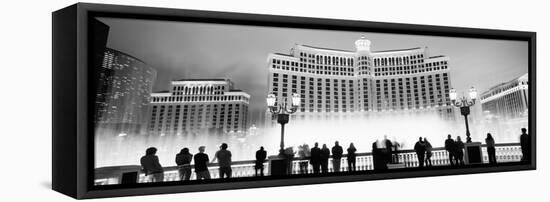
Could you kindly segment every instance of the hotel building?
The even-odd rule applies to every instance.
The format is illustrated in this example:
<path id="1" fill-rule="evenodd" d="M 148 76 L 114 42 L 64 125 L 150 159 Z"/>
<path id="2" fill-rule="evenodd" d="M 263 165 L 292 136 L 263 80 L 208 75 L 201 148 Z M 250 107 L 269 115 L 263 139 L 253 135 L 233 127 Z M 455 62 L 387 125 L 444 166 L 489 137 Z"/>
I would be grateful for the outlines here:
<path id="1" fill-rule="evenodd" d="M 129 134 L 139 134 L 145 131 L 147 122 L 147 115 L 150 95 L 153 83 L 156 76 L 156 70 L 152 68 L 142 61 L 128 54 L 109 48 L 105 48 L 102 66 L 96 69 L 96 85 L 97 83 L 95 105 L 96 127 L 98 134 L 106 135 Z"/>
<path id="2" fill-rule="evenodd" d="M 510 119 L 523 118 L 527 119 L 527 114 L 529 105 L 528 100 L 528 74 L 525 74 L 517 78 L 507 82 L 499 84 L 482 93 L 480 98 L 481 98 L 482 111 L 487 114 L 487 113 L 491 116 L 497 117 L 500 119 Z"/>
<path id="3" fill-rule="evenodd" d="M 211 134 L 222 134 L 232 132 L 243 132 L 247 130 L 248 122 L 248 108 L 250 95 L 242 91 L 233 88 L 233 83 L 227 79 L 184 79 L 182 80 L 172 81 L 170 90 L 165 92 L 151 93 L 149 130 L 149 134 L 160 135 L 178 135 L 208 133 Z"/>
<path id="4" fill-rule="evenodd" d="M 274 93 L 279 100 L 290 96 L 294 93 L 298 93 L 302 98 L 301 105 L 297 113 L 293 115 L 295 119 L 331 119 L 335 117 L 364 116 L 401 113 L 429 113 L 436 114 L 446 120 L 455 118 L 454 111 L 449 98 L 450 81 L 449 56 L 430 56 L 427 47 L 422 47 L 396 50 L 372 51 L 370 41 L 362 37 L 355 42 L 356 51 L 331 49 L 297 44 L 291 49 L 289 54 L 273 53 L 268 55 L 268 87 L 269 93 Z M 267 116 L 266 123 L 273 123 L 273 116 Z"/>

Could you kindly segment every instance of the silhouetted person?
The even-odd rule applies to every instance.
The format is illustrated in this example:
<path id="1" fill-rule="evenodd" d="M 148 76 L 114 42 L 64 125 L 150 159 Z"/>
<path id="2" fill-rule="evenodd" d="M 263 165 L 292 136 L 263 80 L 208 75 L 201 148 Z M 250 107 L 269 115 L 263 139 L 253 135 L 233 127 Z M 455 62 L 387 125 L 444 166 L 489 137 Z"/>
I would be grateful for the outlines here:
<path id="1" fill-rule="evenodd" d="M 321 150 L 321 156 L 320 154 L 321 164 L 321 169 L 322 173 L 328 173 L 328 166 L 330 155 L 330 151 L 326 144 L 323 144 L 323 146 Z"/>
<path id="2" fill-rule="evenodd" d="M 487 136 L 485 140 L 487 148 L 488 157 L 489 161 L 489 164 L 493 164 L 493 165 L 497 163 L 496 160 L 495 139 L 494 141 L 494 139 L 490 133 L 487 133 Z"/>
<path id="3" fill-rule="evenodd" d="M 341 163 L 341 159 L 343 155 L 343 148 L 340 146 L 338 141 L 336 141 L 335 144 L 336 145 L 332 147 L 331 152 L 332 150 L 333 166 L 334 172 L 340 172 Z"/>
<path id="4" fill-rule="evenodd" d="M 424 167 L 425 154 L 426 150 L 426 146 L 422 139 L 422 137 L 420 137 L 418 141 L 415 144 L 414 149 L 417 155 L 419 166 L 420 168 Z"/>
<path id="5" fill-rule="evenodd" d="M 392 147 L 393 148 L 392 142 L 389 139 L 388 140 L 386 135 L 384 135 L 384 139 L 383 141 L 385 148 L 385 158 L 386 163 L 393 163 L 392 157 L 393 155 Z"/>
<path id="6" fill-rule="evenodd" d="M 447 141 L 446 139 L 445 142 L 445 149 L 448 153 L 449 161 L 451 166 L 454 166 L 456 161 L 456 164 L 458 164 L 458 162 L 456 158 L 456 151 L 457 149 L 455 141 L 453 140 L 451 135 L 449 133 Z"/>
<path id="7" fill-rule="evenodd" d="M 231 159 L 232 155 L 230 151 L 226 149 L 229 147 L 226 143 L 222 143 L 219 150 L 216 152 L 212 162 L 218 160 L 219 169 L 219 173 L 220 179 L 224 179 L 224 177 L 229 178 L 232 176 L 232 172 L 231 165 L 232 161 Z"/>
<path id="8" fill-rule="evenodd" d="M 300 174 L 307 174 L 308 172 L 308 167 L 310 156 L 310 150 L 308 145 L 306 144 L 302 144 L 304 145 L 300 145 L 299 148 L 298 154 L 299 158 L 303 159 L 303 160 L 299 162 L 299 166 Z"/>
<path id="9" fill-rule="evenodd" d="M 267 152 L 265 151 L 263 145 L 256 153 L 255 170 L 255 176 L 260 176 L 264 176 L 264 163 L 267 157 Z M 258 171 L 260 171 L 260 174 L 258 175 Z"/>
<path id="10" fill-rule="evenodd" d="M 190 180 L 191 174 L 192 173 L 191 168 L 191 163 L 193 155 L 190 153 L 188 148 L 184 148 L 175 156 L 175 161 L 179 169 L 178 169 L 180 180 L 184 180 L 186 181 Z"/>
<path id="11" fill-rule="evenodd" d="M 316 174 L 320 173 L 321 157 L 321 151 L 319 147 L 318 148 L 318 143 L 316 142 L 310 152 L 311 156 L 310 164 L 312 165 L 313 173 Z"/>
<path id="12" fill-rule="evenodd" d="M 399 163 L 398 149 L 399 149 L 401 145 L 400 144 L 395 138 L 394 136 L 393 139 L 392 146 L 393 160 L 392 162 L 395 163 Z"/>
<path id="13" fill-rule="evenodd" d="M 199 180 L 205 179 L 207 180 L 211 178 L 208 168 L 209 157 L 208 156 L 205 152 L 205 146 L 200 146 L 198 150 L 199 150 L 199 153 L 195 154 L 194 157 L 194 166 L 196 175 L 196 179 Z"/>
<path id="14" fill-rule="evenodd" d="M 465 146 L 460 137 L 461 136 L 457 136 L 456 145 L 457 149 L 456 156 L 458 163 L 457 161 L 457 165 L 464 165 L 464 150 Z"/>
<path id="15" fill-rule="evenodd" d="M 293 164 L 293 162 L 292 164 L 296 152 L 293 149 L 293 147 L 287 147 L 284 151 L 286 170 L 286 174 L 288 175 L 292 174 Z"/>
<path id="16" fill-rule="evenodd" d="M 350 145 L 348 149 L 347 150 L 347 155 L 348 171 L 353 172 L 351 171 L 356 171 L 356 153 L 357 149 L 355 147 L 353 143 L 350 143 Z"/>
<path id="17" fill-rule="evenodd" d="M 378 147 L 381 145 L 382 145 L 379 140 L 376 140 L 372 145 L 372 146 L 373 166 L 375 171 L 385 170 L 387 169 L 387 165 L 385 161 L 385 159 L 384 152 Z"/>
<path id="18" fill-rule="evenodd" d="M 146 148 L 146 152 L 145 156 L 141 157 L 140 161 L 142 168 L 142 169 L 145 173 L 146 176 L 149 176 L 151 182 L 162 182 L 164 179 L 164 171 L 162 166 L 160 165 L 158 156 L 156 154 L 157 150 L 155 147 L 151 147 L 147 149 Z"/>
<path id="19" fill-rule="evenodd" d="M 426 153 L 425 164 L 427 167 L 431 167 L 432 166 L 432 162 L 431 158 L 433 154 L 432 151 L 433 148 L 431 144 L 427 139 L 426 136 L 423 141 L 424 141 Z"/>
<path id="20" fill-rule="evenodd" d="M 528 162 L 531 160 L 531 144 L 530 137 L 527 133 L 527 129 L 525 128 L 523 128 L 521 129 L 522 133 L 520 136 L 520 146 L 521 144 L 522 157 L 521 161 Z"/>

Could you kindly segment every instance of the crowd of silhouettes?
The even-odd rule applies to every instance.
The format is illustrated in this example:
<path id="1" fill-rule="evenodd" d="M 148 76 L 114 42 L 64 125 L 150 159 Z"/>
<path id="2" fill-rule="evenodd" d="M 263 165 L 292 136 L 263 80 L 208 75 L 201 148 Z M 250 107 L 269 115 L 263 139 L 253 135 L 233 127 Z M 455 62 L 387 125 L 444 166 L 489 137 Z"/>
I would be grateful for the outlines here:
<path id="1" fill-rule="evenodd" d="M 324 143 L 320 149 L 319 143 L 315 142 L 312 149 L 307 144 L 299 145 L 296 153 L 291 146 L 284 149 L 282 154 L 287 167 L 287 174 L 292 174 L 292 162 L 297 154 L 300 161 L 298 164 L 299 168 L 298 174 L 308 174 L 310 163 L 314 174 L 329 173 L 329 159 L 332 158 L 332 172 L 341 172 L 341 161 L 344 156 L 344 149 L 337 140 L 331 149 Z M 232 178 L 232 155 L 226 143 L 222 143 L 211 161 L 205 151 L 205 146 L 200 146 L 197 153 L 193 155 L 188 148 L 183 148 L 175 157 L 175 162 L 178 168 L 179 179 L 183 181 L 190 180 L 192 173 L 192 166 L 191 162 L 194 161 L 194 170 L 197 180 L 204 180 L 211 179 L 210 173 L 208 167 L 209 163 L 218 162 L 220 179 L 228 178 Z M 398 153 L 397 150 L 400 146 L 396 141 L 392 142 L 384 135 L 384 139 L 375 141 L 372 145 L 372 152 L 373 166 L 374 170 L 381 170 L 388 169 L 388 164 L 395 164 L 399 163 Z M 154 146 L 146 149 L 146 153 L 140 160 L 142 170 L 149 179 L 150 182 L 162 182 L 164 179 L 164 169 L 160 164 L 158 156 L 156 154 L 157 150 Z M 451 166 L 459 166 L 464 165 L 464 153 L 465 145 L 460 136 L 455 139 L 449 134 L 444 143 L 444 148 L 448 153 L 449 161 Z M 426 137 L 420 137 L 414 146 L 414 152 L 416 153 L 418 161 L 418 167 L 429 167 L 433 166 L 431 158 L 433 155 L 432 151 L 433 147 Z M 525 128 L 522 128 L 520 138 L 522 157 L 521 161 L 525 162 L 531 160 L 531 140 Z M 264 176 L 264 165 L 267 160 L 267 152 L 262 145 L 256 153 L 255 166 L 254 164 L 255 176 Z M 489 164 L 493 165 L 497 164 L 495 144 L 495 140 L 491 133 L 487 133 L 485 140 Z M 352 172 L 357 170 L 356 162 L 357 150 L 352 142 L 350 143 L 346 156 L 348 171 Z"/>
<path id="2" fill-rule="evenodd" d="M 299 174 L 308 174 L 308 160 L 312 167 L 312 169 L 314 174 L 324 173 L 328 173 L 330 169 L 329 166 L 329 160 L 332 156 L 332 172 L 341 172 L 341 160 L 344 155 L 344 150 L 337 140 L 334 145 L 330 150 L 326 144 L 322 144 L 322 148 L 319 148 L 319 143 L 314 143 L 314 147 L 310 149 L 308 145 L 304 144 L 299 146 L 299 157 L 302 161 L 299 162 Z M 356 171 L 356 152 L 357 150 L 352 142 L 347 150 L 347 155 L 348 171 Z"/>

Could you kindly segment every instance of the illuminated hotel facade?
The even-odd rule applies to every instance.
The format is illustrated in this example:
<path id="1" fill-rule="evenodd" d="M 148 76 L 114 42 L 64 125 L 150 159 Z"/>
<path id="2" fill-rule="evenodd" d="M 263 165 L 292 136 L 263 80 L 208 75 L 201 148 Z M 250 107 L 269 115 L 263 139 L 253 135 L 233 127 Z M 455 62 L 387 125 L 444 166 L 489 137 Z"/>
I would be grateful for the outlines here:
<path id="1" fill-rule="evenodd" d="M 212 134 L 223 134 L 233 132 L 241 132 L 247 130 L 248 120 L 248 110 L 250 95 L 242 91 L 233 88 L 233 83 L 227 79 L 184 79 L 171 82 L 171 89 L 165 92 L 151 93 L 149 132 L 150 135 L 182 135 L 207 133 Z"/>
<path id="2" fill-rule="evenodd" d="M 323 48 L 297 44 L 291 49 L 290 54 L 273 53 L 268 55 L 268 87 L 269 93 L 273 93 L 281 100 L 297 92 L 301 97 L 301 105 L 297 113 L 293 115 L 295 119 L 332 119 L 336 117 L 345 118 L 352 116 L 364 116 L 400 113 L 420 114 L 425 113 L 437 114 L 444 120 L 455 119 L 454 111 L 449 98 L 450 80 L 449 57 L 443 56 L 428 56 L 428 47 L 382 51 L 371 51 L 371 42 L 363 37 L 355 42 L 356 50 L 352 51 Z M 273 117 L 268 115 L 265 123 L 273 123 Z"/>
<path id="3" fill-rule="evenodd" d="M 523 118 L 527 119 L 528 106 L 528 73 L 510 81 L 497 85 L 482 93 L 480 98 L 481 98 L 482 111 L 500 119 L 507 119 L 507 120 L 519 118 Z"/>

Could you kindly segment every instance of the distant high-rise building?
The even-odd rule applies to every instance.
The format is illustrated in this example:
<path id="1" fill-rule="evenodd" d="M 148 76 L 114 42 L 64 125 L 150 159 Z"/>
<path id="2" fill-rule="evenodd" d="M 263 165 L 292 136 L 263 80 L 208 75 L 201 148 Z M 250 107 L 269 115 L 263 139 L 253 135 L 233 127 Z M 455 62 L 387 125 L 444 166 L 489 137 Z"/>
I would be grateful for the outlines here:
<path id="1" fill-rule="evenodd" d="M 248 128 L 248 111 L 250 95 L 245 92 L 233 88 L 233 83 L 227 79 L 181 79 L 183 80 L 172 81 L 170 90 L 165 92 L 159 92 L 151 94 L 152 99 L 150 105 L 149 134 L 160 135 L 182 135 L 208 133 L 211 134 L 221 134 L 233 132 L 246 132 Z"/>
<path id="2" fill-rule="evenodd" d="M 96 97 L 103 97 L 103 101 L 95 104 L 101 106 L 97 111 L 97 125 L 103 132 L 105 128 L 112 133 L 138 134 L 143 133 L 147 123 L 147 117 L 150 95 L 152 91 L 152 86 L 156 77 L 156 71 L 144 62 L 134 57 L 114 49 L 106 48 L 101 68 L 97 70 L 102 79 L 98 82 L 104 88 L 98 89 Z"/>
<path id="3" fill-rule="evenodd" d="M 527 119 L 527 114 L 529 105 L 528 94 L 528 73 L 510 81 L 496 85 L 481 94 L 481 99 L 482 111 L 486 114 L 503 119 L 510 119 L 523 118 Z"/>
<path id="4" fill-rule="evenodd" d="M 450 80 L 449 57 L 443 56 L 429 56 L 427 47 L 423 47 L 397 50 L 372 51 L 370 41 L 362 37 L 355 42 L 356 50 L 352 51 L 316 47 L 305 45 L 295 45 L 288 54 L 274 53 L 268 55 L 268 90 L 276 95 L 279 101 L 290 96 L 294 93 L 298 93 L 302 99 L 299 111 L 293 116 L 298 119 L 306 118 L 329 119 L 334 117 L 367 116 L 371 114 L 382 114 L 386 112 L 423 113 L 430 113 L 439 115 L 444 120 L 455 119 L 454 110 L 449 98 Z M 268 116 L 268 123 L 275 117 Z"/>
<path id="5" fill-rule="evenodd" d="M 95 88 L 95 94 L 96 94 L 94 107 L 95 109 L 94 120 L 94 124 L 97 124 L 102 114 L 105 113 L 107 105 L 106 100 L 105 92 L 109 91 L 108 82 L 113 72 L 109 69 L 102 68 L 106 47 L 107 40 L 109 32 L 109 26 L 94 18 L 91 18 L 91 31 L 94 33 L 90 35 L 91 39 L 90 47 L 91 63 L 93 79 L 92 79 L 91 83 Z"/>

